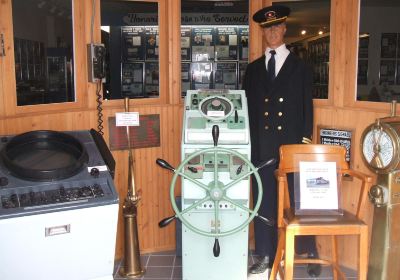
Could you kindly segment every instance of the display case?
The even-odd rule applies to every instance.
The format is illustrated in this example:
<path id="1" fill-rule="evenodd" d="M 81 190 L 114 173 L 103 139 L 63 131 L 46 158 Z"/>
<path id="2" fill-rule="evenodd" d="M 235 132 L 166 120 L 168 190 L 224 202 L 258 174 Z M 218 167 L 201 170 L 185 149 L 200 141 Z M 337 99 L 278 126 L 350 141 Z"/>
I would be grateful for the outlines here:
<path id="1" fill-rule="evenodd" d="M 245 72 L 248 64 L 248 62 L 239 62 L 238 65 L 238 89 L 242 89 L 243 81 L 245 76 Z"/>
<path id="2" fill-rule="evenodd" d="M 45 69 L 46 65 L 44 45 L 42 42 L 16 38 L 14 38 L 14 48 L 15 72 L 17 91 L 17 102 L 18 106 L 45 103 L 46 77 Z"/>
<path id="3" fill-rule="evenodd" d="M 238 62 L 248 62 L 249 21 L 248 4 L 243 1 L 238 1 L 234 3 L 225 3 L 221 1 L 197 1 L 195 5 L 182 0 L 180 17 L 181 85 L 181 95 L 184 97 L 186 90 L 204 88 L 211 89 L 220 88 L 238 89 L 239 81 L 239 74 Z M 173 47 L 167 42 L 177 34 L 170 33 L 171 25 L 161 33 L 159 22 L 165 15 L 159 16 L 160 2 L 136 1 L 100 1 L 102 34 L 102 42 L 107 49 L 109 63 L 106 61 L 106 81 L 103 87 L 103 96 L 107 99 L 121 99 L 127 94 L 132 97 L 159 97 L 159 93 L 155 91 L 159 89 L 158 68 L 154 63 L 168 61 L 163 55 L 169 56 L 169 52 L 159 53 L 159 47 L 165 44 L 169 47 Z M 136 67 L 132 73 L 132 63 L 143 63 L 142 75 L 134 74 L 141 70 Z M 142 88 L 138 76 L 142 77 Z M 166 40 L 159 40 L 165 35 Z M 118 76 L 118 70 L 123 74 Z M 144 93 L 139 94 L 140 88 Z M 215 63 L 229 63 L 227 64 L 214 64 Z M 221 68 L 218 73 L 214 71 Z M 161 71 L 166 68 L 161 66 Z M 215 83 L 215 78 L 220 79 Z M 223 73 L 226 69 L 227 73 Z"/>
<path id="4" fill-rule="evenodd" d="M 329 69 L 329 50 L 330 38 L 328 34 L 327 36 L 319 37 L 315 39 L 308 41 L 307 48 L 307 57 L 308 61 L 312 67 L 313 73 L 313 98 L 324 99 L 328 99 L 328 91 Z"/>
<path id="5" fill-rule="evenodd" d="M 158 60 L 159 56 L 159 42 L 158 27 L 156 26 L 145 27 L 146 48 L 146 60 Z"/>
<path id="6" fill-rule="evenodd" d="M 381 33 L 381 50 L 380 61 L 379 80 L 379 84 L 387 86 L 389 85 L 400 84 L 400 80 L 399 75 L 398 71 L 396 74 L 396 68 L 399 69 L 400 59 L 400 54 L 396 54 L 396 53 L 400 47 L 398 44 L 400 40 L 398 33 Z"/>
<path id="7" fill-rule="evenodd" d="M 65 48 L 47 48 L 46 53 L 47 77 L 47 92 L 44 96 L 44 103 L 56 103 L 72 101 L 74 98 L 73 77 L 72 68 L 73 70 L 71 54 L 69 50 Z"/>
<path id="8" fill-rule="evenodd" d="M 367 85 L 368 83 L 368 62 L 369 42 L 369 34 L 363 34 L 361 37 L 361 34 L 359 40 L 358 61 L 357 82 L 358 85 Z"/>
<path id="9" fill-rule="evenodd" d="M 181 60 L 184 61 L 191 61 L 191 28 L 186 26 L 182 26 L 181 29 Z"/>
<path id="10" fill-rule="evenodd" d="M 242 80 L 248 63 L 248 26 L 242 25 L 200 26 L 181 26 L 181 42 L 182 76 L 181 80 L 182 96 L 185 96 L 186 89 L 241 89 Z"/>
<path id="11" fill-rule="evenodd" d="M 191 73 L 192 85 L 192 89 L 212 89 L 213 87 L 213 63 L 211 62 L 196 62 L 191 64 Z"/>
<path id="12" fill-rule="evenodd" d="M 122 58 L 122 62 L 144 60 L 145 48 L 146 45 L 144 44 L 145 40 L 145 28 L 136 26 L 125 26 L 121 28 L 121 42 Z"/>
<path id="13" fill-rule="evenodd" d="M 158 26 L 125 26 L 121 28 L 121 41 L 120 45 L 121 61 L 121 94 L 123 97 L 128 96 L 131 98 L 136 98 L 159 97 L 159 66 L 158 62 L 159 56 L 159 31 Z"/>
<path id="14" fill-rule="evenodd" d="M 215 55 L 214 44 L 215 29 L 212 27 L 206 27 L 192 27 L 191 32 L 192 57 L 192 61 L 210 61 L 214 60 Z"/>
<path id="15" fill-rule="evenodd" d="M 186 96 L 186 92 L 191 89 L 191 80 L 190 63 L 182 63 L 181 66 L 181 96 L 184 97 Z"/>
<path id="16" fill-rule="evenodd" d="M 248 61 L 248 46 L 249 32 L 249 28 L 246 26 L 241 26 L 238 28 L 238 32 L 239 38 L 238 37 L 239 43 L 239 60 L 242 61 Z"/>
<path id="17" fill-rule="evenodd" d="M 227 26 L 217 27 L 215 29 L 216 38 L 215 49 L 215 61 L 224 60 L 237 60 L 238 56 L 238 42 L 237 27 Z"/>
<path id="18" fill-rule="evenodd" d="M 145 65 L 145 86 L 144 91 L 145 97 L 158 97 L 159 87 L 159 66 L 158 62 L 146 62 Z"/>
<path id="19" fill-rule="evenodd" d="M 214 78 L 214 88 L 217 89 L 230 89 L 232 90 L 237 89 L 237 63 L 235 62 L 219 62 L 214 64 L 215 73 Z"/>
<path id="20" fill-rule="evenodd" d="M 121 76 L 121 91 L 122 95 L 131 98 L 144 97 L 143 88 L 143 83 L 144 77 L 143 79 L 144 62 L 137 62 L 135 63 L 122 63 Z"/>
<path id="21" fill-rule="evenodd" d="M 248 26 L 181 26 L 181 86 L 182 90 L 181 94 L 183 97 L 188 89 L 237 89 L 241 87 L 238 72 L 243 76 L 247 65 L 248 53 Z M 119 87 L 122 96 L 127 96 L 134 98 L 158 97 L 159 81 L 158 50 L 159 31 L 157 26 L 124 26 L 117 29 L 120 33 L 120 45 L 116 48 L 112 43 L 108 46 L 110 56 L 115 56 L 120 53 L 120 65 L 121 77 L 120 84 L 113 90 L 118 92 Z M 110 36 L 115 33 L 115 29 L 111 29 Z M 113 70 L 111 65 L 108 70 Z"/>

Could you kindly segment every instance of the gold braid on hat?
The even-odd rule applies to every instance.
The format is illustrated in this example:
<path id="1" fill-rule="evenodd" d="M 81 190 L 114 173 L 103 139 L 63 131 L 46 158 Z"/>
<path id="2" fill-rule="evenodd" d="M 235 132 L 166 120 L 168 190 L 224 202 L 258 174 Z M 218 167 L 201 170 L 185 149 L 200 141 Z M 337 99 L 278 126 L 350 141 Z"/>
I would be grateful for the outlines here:
<path id="1" fill-rule="evenodd" d="M 278 18 L 273 20 L 267 21 L 269 20 L 260 23 L 259 25 L 261 26 L 265 26 L 264 25 L 280 21 L 283 21 L 287 19 L 287 16 L 280 18 Z"/>

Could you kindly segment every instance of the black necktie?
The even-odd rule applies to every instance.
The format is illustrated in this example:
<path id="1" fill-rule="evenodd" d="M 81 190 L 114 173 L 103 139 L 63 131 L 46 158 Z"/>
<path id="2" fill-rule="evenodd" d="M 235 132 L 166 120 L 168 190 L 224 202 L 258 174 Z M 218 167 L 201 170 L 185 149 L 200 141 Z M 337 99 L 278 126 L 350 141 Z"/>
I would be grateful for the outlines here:
<path id="1" fill-rule="evenodd" d="M 268 79 L 270 82 L 274 80 L 275 76 L 275 57 L 276 51 L 275 50 L 271 50 L 270 52 L 271 56 L 269 60 L 268 61 L 268 67 L 267 71 L 268 75 Z"/>

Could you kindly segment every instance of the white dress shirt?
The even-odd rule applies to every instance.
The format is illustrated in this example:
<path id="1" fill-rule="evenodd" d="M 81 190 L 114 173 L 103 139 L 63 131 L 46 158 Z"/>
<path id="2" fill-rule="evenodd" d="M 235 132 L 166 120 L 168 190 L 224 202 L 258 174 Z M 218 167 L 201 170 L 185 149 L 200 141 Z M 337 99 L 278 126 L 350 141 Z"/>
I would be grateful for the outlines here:
<path id="1" fill-rule="evenodd" d="M 291 52 L 287 49 L 285 44 L 282 44 L 282 45 L 275 49 L 274 50 L 276 51 L 275 58 L 275 76 L 277 76 L 287 57 L 290 53 Z M 265 62 L 266 68 L 268 71 L 268 60 L 269 60 L 271 56 L 270 51 L 274 49 L 268 48 L 267 48 L 265 52 L 266 59 Z"/>

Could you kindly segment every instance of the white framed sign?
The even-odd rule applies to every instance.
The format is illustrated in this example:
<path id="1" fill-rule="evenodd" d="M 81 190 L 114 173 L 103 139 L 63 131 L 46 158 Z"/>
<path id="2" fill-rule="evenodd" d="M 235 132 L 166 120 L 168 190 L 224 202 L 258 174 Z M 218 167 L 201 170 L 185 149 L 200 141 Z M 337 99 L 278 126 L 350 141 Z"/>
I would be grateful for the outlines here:
<path id="1" fill-rule="evenodd" d="M 317 210 L 321 211 L 328 210 L 339 210 L 339 201 L 338 188 L 337 175 L 336 162 L 315 162 L 299 161 L 299 190 L 298 209 L 299 211 L 306 210 Z"/>
<path id="2" fill-rule="evenodd" d="M 119 112 L 115 114 L 116 118 L 116 126 L 138 126 L 140 125 L 139 120 L 139 113 L 137 112 Z"/>

